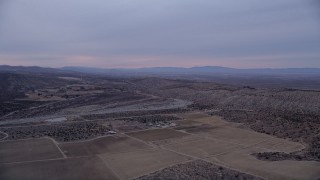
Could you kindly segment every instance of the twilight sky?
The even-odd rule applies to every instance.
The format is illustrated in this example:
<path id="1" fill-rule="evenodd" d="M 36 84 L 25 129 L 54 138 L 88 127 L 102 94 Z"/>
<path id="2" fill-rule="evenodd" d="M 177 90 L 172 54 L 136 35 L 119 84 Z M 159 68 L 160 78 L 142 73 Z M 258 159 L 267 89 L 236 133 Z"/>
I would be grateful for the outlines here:
<path id="1" fill-rule="evenodd" d="M 33 65 L 50 67 L 77 66 L 103 67 L 107 68 L 122 67 L 129 68 L 163 66 L 180 66 L 184 67 L 199 66 L 223 66 L 241 68 L 266 67 L 320 67 L 320 0 L 158 0 L 0 0 L 0 64 L 19 65 Z"/>

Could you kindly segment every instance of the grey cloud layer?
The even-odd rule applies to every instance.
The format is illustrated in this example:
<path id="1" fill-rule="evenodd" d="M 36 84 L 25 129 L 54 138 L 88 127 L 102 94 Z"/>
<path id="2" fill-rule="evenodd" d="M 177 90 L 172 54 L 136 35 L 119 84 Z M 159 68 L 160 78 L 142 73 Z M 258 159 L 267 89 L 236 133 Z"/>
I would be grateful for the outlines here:
<path id="1" fill-rule="evenodd" d="M 183 66 L 186 61 L 205 59 L 204 64 L 198 65 L 221 65 L 230 58 L 246 63 L 253 62 L 245 59 L 247 57 L 257 57 L 256 64 L 267 59 L 272 66 L 277 66 L 278 59 L 273 59 L 272 56 L 287 56 L 281 61 L 289 63 L 297 61 L 289 58 L 300 57 L 305 63 L 298 62 L 296 66 L 320 66 L 320 33 L 316 4 L 306 0 L 288 0 L 276 1 L 244 0 L 240 1 L 232 0 L 135 0 L 94 0 L 90 1 L 84 0 L 0 0 L 1 11 L 0 16 L 0 62 L 6 63 L 6 59 L 14 59 L 22 64 L 36 62 L 42 57 L 42 65 L 56 58 L 57 63 L 61 60 L 61 67 L 67 59 L 82 56 L 91 57 L 96 61 L 96 65 L 110 66 L 129 63 L 135 66 L 153 65 L 152 57 L 156 57 L 154 61 L 163 59 L 163 64 L 154 64 L 158 66 L 166 66 L 166 59 L 170 62 L 173 58 L 178 66 Z M 139 57 L 150 57 L 150 61 L 139 60 Z M 72 64 L 78 62 L 73 58 Z M 80 59 L 78 63 L 86 63 Z M 218 59 L 223 59 L 220 63 Z"/>

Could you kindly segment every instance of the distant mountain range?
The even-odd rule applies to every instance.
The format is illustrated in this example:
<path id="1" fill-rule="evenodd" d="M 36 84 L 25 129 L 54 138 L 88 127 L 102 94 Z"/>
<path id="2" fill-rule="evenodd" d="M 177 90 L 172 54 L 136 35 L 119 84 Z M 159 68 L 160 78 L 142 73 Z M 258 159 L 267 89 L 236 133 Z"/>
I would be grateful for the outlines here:
<path id="1" fill-rule="evenodd" d="M 61 69 L 51 68 L 42 67 L 36 66 L 14 66 L 4 65 L 0 65 L 0 72 L 4 72 L 21 73 L 66 73 L 67 71 Z"/>
<path id="2" fill-rule="evenodd" d="M 100 68 L 78 67 L 64 67 L 60 69 L 66 70 L 85 73 L 98 73 L 102 74 L 123 73 L 150 74 L 166 74 L 173 75 L 196 74 L 222 74 L 220 73 L 227 74 L 283 74 L 320 74 L 320 68 L 284 68 L 274 69 L 270 68 L 250 69 L 238 69 L 225 67 L 215 66 L 204 66 L 200 67 L 185 68 L 179 67 L 156 67 L 146 68 L 124 69 L 106 69 Z"/>
<path id="3" fill-rule="evenodd" d="M 102 68 L 84 67 L 77 67 L 73 66 L 58 68 L 49 68 L 34 66 L 16 66 L 0 65 L 0 72 L 30 73 L 64 73 L 62 74 L 71 73 L 84 73 L 89 74 L 112 75 L 194 75 L 209 75 L 220 74 L 229 75 L 242 74 L 252 75 L 256 74 L 261 75 L 288 75 L 292 74 L 297 75 L 320 75 L 320 68 L 284 68 L 274 69 L 270 68 L 248 69 L 239 69 L 231 68 L 216 66 L 207 66 L 187 68 L 177 67 L 162 67 L 140 68 L 131 69 L 121 68 L 114 68 L 106 69 Z"/>

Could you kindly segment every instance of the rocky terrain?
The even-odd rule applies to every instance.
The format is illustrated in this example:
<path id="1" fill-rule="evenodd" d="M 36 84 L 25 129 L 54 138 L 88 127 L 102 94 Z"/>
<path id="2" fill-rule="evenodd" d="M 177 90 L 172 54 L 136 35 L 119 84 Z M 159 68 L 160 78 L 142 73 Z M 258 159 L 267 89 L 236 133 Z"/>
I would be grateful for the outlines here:
<path id="1" fill-rule="evenodd" d="M 8 134 L 7 140 L 14 140 L 32 138 L 47 137 L 45 136 L 51 137 L 61 142 L 70 141 L 83 140 L 99 136 L 108 135 L 111 128 L 97 124 L 96 122 L 78 122 L 76 123 L 68 123 L 53 125 L 44 125 L 28 126 L 24 126 L 8 127 L 0 128 L 0 132 L 1 131 Z"/>
<path id="2" fill-rule="evenodd" d="M 260 160 L 271 161 L 294 160 L 297 161 L 309 160 L 310 161 L 314 160 L 318 160 L 313 157 L 315 156 L 309 153 L 297 152 L 292 153 L 276 152 L 265 152 L 263 153 L 257 153 L 251 154 L 255 156 Z"/>
<path id="3" fill-rule="evenodd" d="M 217 166 L 211 163 L 206 162 L 201 160 L 198 160 L 190 162 L 183 164 L 179 164 L 145 176 L 135 179 L 138 180 L 161 180 L 163 179 L 178 180 L 182 179 L 187 180 L 195 180 L 193 179 L 202 180 L 226 180 L 224 179 L 233 180 L 260 180 L 261 178 L 256 177 L 243 173 L 242 173 L 225 168 Z"/>
<path id="4" fill-rule="evenodd" d="M 0 131 L 10 135 L 5 139 L 10 140 L 14 140 L 32 138 L 47 137 L 45 136 L 51 137 L 60 142 L 71 141 L 83 140 L 88 139 L 95 137 L 103 136 L 111 134 L 120 131 L 128 132 L 129 131 L 145 129 L 157 127 L 164 127 L 175 126 L 174 121 L 181 119 L 175 116 L 167 115 L 147 115 L 145 116 L 133 116 L 117 118 L 111 118 L 96 120 L 72 119 L 68 121 L 64 118 L 59 122 L 55 122 L 57 118 L 48 121 L 48 122 L 8 124 L 0 126 Z M 1 134 L 0 139 L 2 139 L 3 134 Z"/>

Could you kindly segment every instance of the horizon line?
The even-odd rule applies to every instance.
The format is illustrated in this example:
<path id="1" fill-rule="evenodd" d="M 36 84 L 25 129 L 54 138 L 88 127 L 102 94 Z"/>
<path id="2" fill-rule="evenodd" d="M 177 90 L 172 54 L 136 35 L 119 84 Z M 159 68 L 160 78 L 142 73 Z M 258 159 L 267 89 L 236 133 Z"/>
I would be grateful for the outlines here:
<path id="1" fill-rule="evenodd" d="M 19 67 L 33 67 L 44 68 L 61 69 L 70 67 L 75 68 L 85 68 L 104 69 L 142 69 L 161 68 L 179 68 L 186 69 L 197 68 L 210 67 L 223 68 L 244 70 L 253 69 L 320 69 L 320 67 L 255 67 L 241 68 L 222 66 L 211 65 L 197 66 L 192 66 L 188 67 L 180 66 L 157 66 L 139 67 L 108 67 L 104 67 L 86 66 L 65 66 L 57 67 L 30 65 L 16 65 L 0 64 L 0 66 Z"/>

